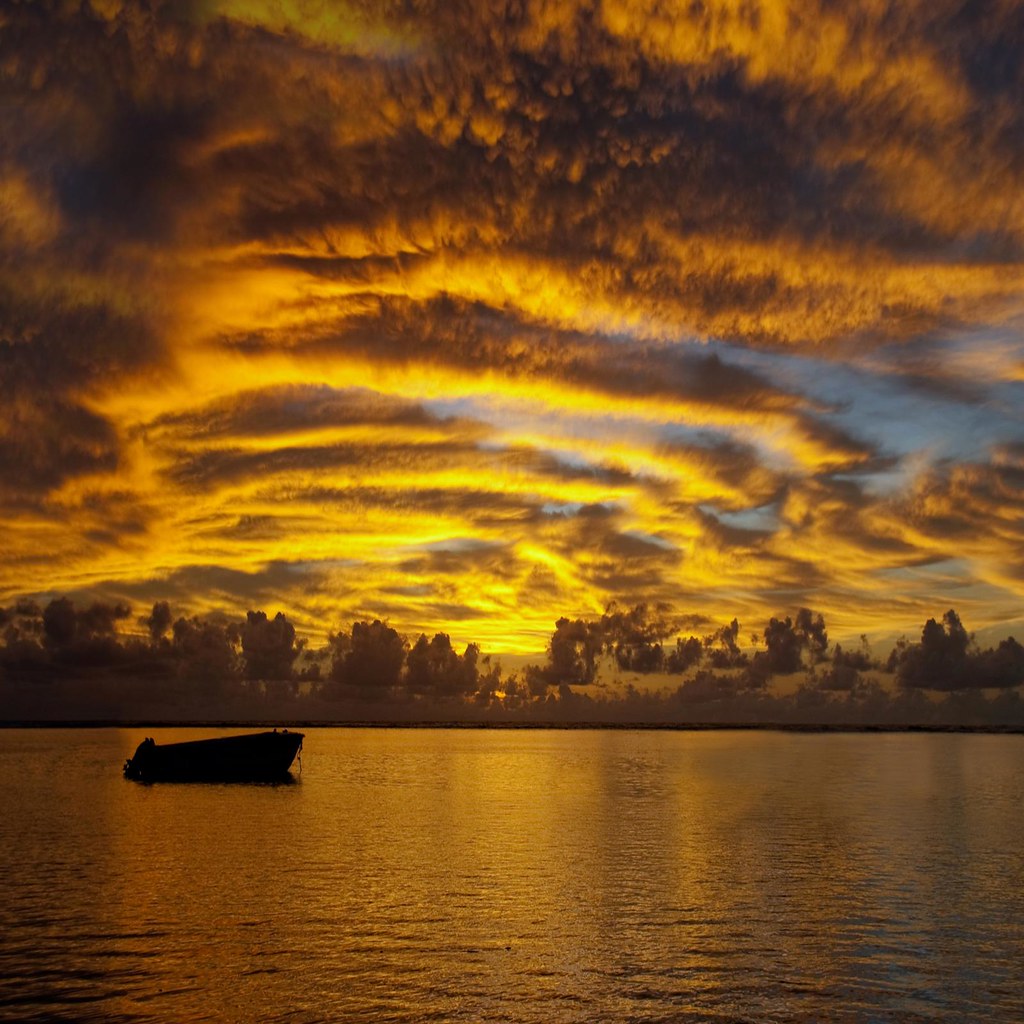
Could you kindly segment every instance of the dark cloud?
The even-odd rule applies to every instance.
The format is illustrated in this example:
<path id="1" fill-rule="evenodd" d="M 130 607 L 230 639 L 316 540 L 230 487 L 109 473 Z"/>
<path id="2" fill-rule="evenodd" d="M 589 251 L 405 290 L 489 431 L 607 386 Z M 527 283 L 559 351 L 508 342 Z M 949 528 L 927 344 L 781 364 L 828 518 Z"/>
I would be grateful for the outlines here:
<path id="1" fill-rule="evenodd" d="M 268 479 L 281 474 L 306 474 L 347 468 L 359 472 L 365 467 L 387 465 L 412 470 L 421 465 L 437 469 L 444 466 L 457 466 L 464 463 L 467 447 L 457 442 L 441 442 L 417 444 L 374 445 L 367 443 L 286 446 L 267 451 L 250 451 L 238 449 L 208 449 L 190 457 L 183 454 L 179 462 L 167 474 L 177 485 L 190 490 L 201 490 L 256 478 Z"/>
<path id="2" fill-rule="evenodd" d="M 380 620 L 369 622 L 354 623 L 348 633 L 340 632 L 331 636 L 329 643 L 332 654 L 330 680 L 326 693 L 329 699 L 355 698 L 359 699 L 384 700 L 394 696 L 398 690 L 408 645 L 398 632 Z"/>
<path id="3" fill-rule="evenodd" d="M 979 103 L 998 102 L 1024 94 L 1024 78 L 1020 63 L 1015 57 L 1024 41 L 1024 14 L 1018 8 L 965 5 L 938 12 L 926 23 L 928 35 L 933 45 L 953 61 L 977 95 Z M 1024 123 L 1019 109 L 1000 109 L 1000 115 L 988 130 L 1011 151 L 1015 152 Z"/>
<path id="4" fill-rule="evenodd" d="M 783 619 L 772 617 L 763 632 L 765 646 L 762 669 L 771 675 L 793 673 L 804 667 L 803 655 L 806 651 L 813 665 L 822 659 L 828 646 L 827 632 L 823 617 L 801 607 L 794 620 L 787 616 Z M 756 672 L 762 668 L 761 659 L 755 658 L 753 668 Z"/>
<path id="5" fill-rule="evenodd" d="M 920 644 L 900 643 L 889 658 L 899 686 L 891 691 L 866 674 L 882 672 L 863 639 L 860 649 L 829 648 L 824 617 L 805 608 L 792 617 L 773 617 L 763 630 L 764 649 L 743 650 L 738 619 L 701 637 L 681 635 L 667 608 L 611 608 L 597 620 L 559 618 L 550 637 L 546 662 L 507 676 L 472 642 L 459 654 L 447 633 L 421 634 L 413 643 L 383 620 L 361 620 L 331 635 L 323 648 L 308 650 L 285 614 L 250 610 L 243 621 L 221 616 L 181 616 L 166 630 L 172 614 L 163 601 L 142 621 L 150 635 L 144 640 L 119 630 L 130 614 L 128 607 L 98 603 L 80 608 L 63 596 L 42 607 L 23 602 L 2 612 L 5 631 L 0 650 L 0 686 L 9 713 L 47 717 L 42 705 L 59 693 L 63 706 L 131 716 L 158 708 L 161 717 L 203 708 L 244 718 L 272 713 L 293 717 L 399 720 L 436 717 L 443 720 L 818 724 L 1019 725 L 1024 723 L 1024 705 L 1016 688 L 1024 684 L 1024 651 L 1012 638 L 980 651 L 954 611 L 925 624 Z M 610 687 L 601 678 L 610 666 L 637 675 L 675 673 L 683 679 L 672 687 L 641 692 L 632 684 Z M 802 667 L 809 671 L 795 691 L 785 693 L 772 685 L 772 677 Z M 945 702 L 921 698 L 921 689 L 950 691 Z M 980 696 L 981 689 L 1002 689 L 996 698 Z"/>
<path id="6" fill-rule="evenodd" d="M 677 459 L 684 465 L 696 465 L 713 478 L 740 493 L 735 502 L 745 508 L 769 505 L 780 497 L 787 479 L 785 472 L 766 466 L 757 448 L 750 444 L 731 439 L 724 439 L 709 432 L 699 444 L 676 442 L 668 442 L 655 449 L 670 460 Z M 729 507 L 728 495 L 724 494 L 716 500 L 720 507 Z"/>
<path id="7" fill-rule="evenodd" d="M 168 601 L 159 601 L 154 603 L 150 616 L 140 619 L 141 624 L 146 626 L 149 631 L 150 638 L 155 641 L 164 636 L 173 622 L 173 618 Z"/>
<path id="8" fill-rule="evenodd" d="M 965 546 L 997 551 L 1005 560 L 1007 574 L 1019 573 L 1021 565 L 1015 551 L 1024 539 L 1024 468 L 1009 462 L 984 464 L 941 464 L 919 480 L 916 490 L 901 505 L 900 509 L 907 521 L 948 550 L 963 550 Z"/>
<path id="9" fill-rule="evenodd" d="M 771 537 L 772 531 L 768 529 L 750 528 L 728 524 L 709 512 L 699 509 L 697 514 L 709 542 L 724 550 L 736 552 L 751 551 Z"/>
<path id="10" fill-rule="evenodd" d="M 599 624 L 587 622 L 581 619 L 571 620 L 563 617 L 557 621 L 549 643 L 547 665 L 542 668 L 535 668 L 527 673 L 527 680 L 532 690 L 539 695 L 548 686 L 566 687 L 573 686 L 584 686 L 594 682 L 597 672 L 597 659 L 602 649 L 604 640 Z"/>
<path id="11" fill-rule="evenodd" d="M 363 515 L 386 510 L 408 510 L 427 515 L 452 515 L 471 520 L 480 526 L 495 527 L 516 523 L 528 525 L 545 522 L 558 517 L 558 513 L 546 511 L 543 497 L 492 491 L 481 485 L 470 490 L 409 485 L 396 489 L 364 484 L 358 487 L 324 487 L 293 484 L 287 487 L 287 494 L 291 500 L 348 513 Z"/>
<path id="12" fill-rule="evenodd" d="M 110 586 L 121 600 L 159 603 L 165 601 L 176 607 L 190 607 L 201 603 L 195 597 L 200 594 L 203 607 L 244 608 L 256 605 L 279 603 L 283 595 L 305 598 L 322 594 L 325 586 L 324 569 L 299 562 L 282 561 L 268 561 L 245 571 L 215 564 L 200 564 L 183 566 L 153 578 L 120 583 Z M 222 621 L 233 618 L 234 614 L 221 617 Z"/>
<path id="13" fill-rule="evenodd" d="M 480 372 L 497 370 L 512 379 L 571 381 L 576 386 L 627 398 L 645 397 L 781 413 L 801 407 L 801 397 L 784 392 L 753 371 L 725 361 L 717 353 L 656 346 L 623 345 L 620 341 L 525 322 L 521 317 L 475 302 L 444 296 L 421 304 L 394 298 L 382 300 L 376 313 L 347 318 L 334 330 L 320 328 L 320 336 L 297 349 L 299 355 L 350 354 L 403 363 L 412 359 Z"/>
<path id="14" fill-rule="evenodd" d="M 877 661 L 872 657 L 866 637 L 862 637 L 861 647 L 857 649 L 843 649 L 842 645 L 837 643 L 833 650 L 831 658 L 823 672 L 817 675 L 815 682 L 820 690 L 852 693 L 865 686 L 865 679 L 862 673 L 873 669 L 877 670 L 881 668 Z"/>
<path id="15" fill-rule="evenodd" d="M 173 623 L 171 650 L 178 677 L 186 679 L 192 686 L 200 688 L 208 694 L 224 695 L 237 677 L 239 661 L 237 646 L 238 629 L 235 623 L 227 626 L 219 622 L 194 616 L 189 618 L 181 617 Z"/>
<path id="16" fill-rule="evenodd" d="M 175 217 L 187 203 L 189 194 L 204 184 L 188 164 L 189 149 L 208 134 L 206 100 L 169 105 L 162 96 L 153 102 L 121 107 L 104 122 L 104 138 L 95 151 L 82 160 L 62 166 L 55 176 L 55 192 L 62 211 L 71 221 L 84 222 L 107 235 L 122 235 L 128 239 L 162 240 L 176 231 Z"/>
<path id="17" fill-rule="evenodd" d="M 461 436 L 485 436 L 490 432 L 485 424 L 434 416 L 421 405 L 362 389 L 339 390 L 321 385 L 290 385 L 240 393 L 197 410 L 164 414 L 147 425 L 144 432 L 147 437 L 167 436 L 174 439 L 205 439 L 255 437 L 331 428 L 362 426 L 381 428 L 431 428 L 446 429 Z"/>
<path id="18" fill-rule="evenodd" d="M 406 654 L 405 686 L 410 693 L 416 696 L 445 699 L 475 696 L 480 688 L 480 649 L 476 644 L 469 644 L 461 656 L 452 648 L 450 637 L 446 634 L 439 633 L 429 640 L 422 633 Z"/>
<path id="19" fill-rule="evenodd" d="M 951 609 L 944 614 L 941 623 L 929 618 L 923 629 L 920 642 L 916 644 L 901 642 L 889 656 L 889 669 L 895 670 L 898 683 L 905 687 L 940 691 L 1012 687 L 1024 685 L 1024 648 L 1012 637 L 1002 640 L 997 647 L 981 650 L 964 627 L 957 613 Z"/>
<path id="20" fill-rule="evenodd" d="M 471 489 L 472 473 L 502 469 L 565 481 L 585 480 L 613 484 L 628 483 L 632 478 L 627 471 L 605 466 L 577 466 L 552 455 L 519 447 L 481 449 L 472 438 L 408 443 L 390 442 L 384 437 L 377 443 L 356 441 L 318 445 L 287 445 L 269 450 L 247 450 L 236 448 L 205 449 L 195 454 L 182 453 L 166 474 L 175 484 L 187 490 L 198 490 L 254 479 L 268 480 L 276 476 L 293 474 L 301 478 L 331 470 L 350 471 L 359 478 L 368 477 L 372 483 L 374 473 L 388 470 L 407 474 L 412 478 L 450 470 L 467 474 L 465 486 Z"/>
<path id="21" fill-rule="evenodd" d="M 280 611 L 270 620 L 264 611 L 249 611 L 239 630 L 244 677 L 253 680 L 271 680 L 292 679 L 293 665 L 301 650 L 301 645 L 297 647 L 295 628 Z"/>
<path id="22" fill-rule="evenodd" d="M 975 109 L 956 111 L 932 139 L 921 129 L 918 104 L 865 88 L 855 92 L 794 74 L 753 74 L 747 62 L 762 55 L 721 50 L 675 60 L 638 34 L 608 32 L 608 16 L 585 4 L 566 14 L 558 33 L 544 37 L 527 15 L 522 23 L 484 5 L 456 13 L 440 5 L 415 26 L 424 43 L 413 59 L 386 65 L 304 44 L 302 32 L 281 34 L 223 19 L 191 24 L 124 11 L 110 26 L 84 15 L 68 20 L 19 14 L 12 26 L 23 53 L 18 81 L 25 90 L 44 73 L 49 93 L 103 97 L 99 113 L 86 118 L 71 164 L 71 205 L 144 220 L 197 202 L 189 197 L 210 188 L 238 198 L 220 230 L 237 238 L 293 238 L 350 223 L 374 232 L 391 223 L 416 225 L 442 212 L 482 234 L 514 234 L 516 248 L 578 266 L 594 258 L 612 270 L 612 294 L 660 299 L 699 321 L 711 316 L 749 337 L 772 337 L 771 316 L 743 327 L 750 311 L 800 304 L 803 287 L 777 270 L 709 263 L 700 273 L 676 274 L 662 252 L 617 255 L 614 233 L 636 237 L 635 226 L 654 210 L 670 232 L 778 240 L 780 234 L 833 245 L 882 246 L 900 255 L 934 248 L 952 232 L 894 204 L 877 169 L 858 149 L 868 133 L 927 156 L 961 142 L 961 125 Z M 960 50 L 966 81 L 976 85 L 979 52 L 997 56 L 1003 43 L 978 46 L 964 26 L 934 35 L 936 20 L 916 9 L 889 31 L 929 40 L 937 49 L 914 42 L 922 62 Z M 890 61 L 877 30 L 834 12 L 854 45 L 863 45 L 867 60 Z M 996 40 L 1011 19 L 992 15 L 983 38 Z M 980 139 L 986 147 L 1007 139 L 1005 125 Z M 70 60 L 48 62 L 55 38 Z M 132 68 L 140 55 L 148 59 L 145 76 Z M 212 145 L 234 132 L 245 141 Z M 988 103 L 1010 98 L 996 88 Z M 1010 78 L 989 77 L 1012 91 Z M 335 118 L 309 116 L 318 107 Z"/>
<path id="23" fill-rule="evenodd" d="M 500 543 L 472 543 L 439 548 L 423 553 L 400 563 L 398 567 L 401 573 L 419 577 L 444 576 L 468 572 L 483 572 L 498 579 L 511 574 L 515 553 L 511 545 Z"/>
<path id="24" fill-rule="evenodd" d="M 4 503 L 34 502 L 68 479 L 91 474 L 112 472 L 119 464 L 120 442 L 111 422 L 78 405 L 46 396 L 31 401 L 27 396 L 6 401 L 0 410 L 0 495 Z"/>
<path id="25" fill-rule="evenodd" d="M 116 425 L 81 399 L 90 389 L 107 386 L 153 359 L 156 349 L 153 333 L 142 318 L 116 309 L 111 300 L 95 296 L 87 282 L 62 290 L 57 284 L 40 290 L 34 286 L 19 292 L 17 282 L 25 267 L 0 277 L 0 475 L 9 501 L 37 502 L 70 478 L 115 472 L 122 464 L 122 441 Z M 24 262 L 39 276 L 49 272 L 48 267 L 32 267 L 32 257 Z"/>
<path id="26" fill-rule="evenodd" d="M 73 601 L 63 597 L 49 601 L 42 614 L 43 632 L 46 645 L 56 651 L 71 648 L 76 642 L 88 642 L 104 637 L 112 637 L 116 631 L 116 623 L 130 616 L 130 608 L 123 604 L 109 605 L 97 601 L 83 609 L 76 609 Z"/>

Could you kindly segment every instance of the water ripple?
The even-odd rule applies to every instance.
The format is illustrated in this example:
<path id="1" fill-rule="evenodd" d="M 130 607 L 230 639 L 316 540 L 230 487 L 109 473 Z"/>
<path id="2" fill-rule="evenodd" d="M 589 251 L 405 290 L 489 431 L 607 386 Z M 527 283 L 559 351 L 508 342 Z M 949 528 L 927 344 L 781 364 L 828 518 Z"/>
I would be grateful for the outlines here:
<path id="1" fill-rule="evenodd" d="M 36 733 L 27 747 L 10 731 L 0 749 L 0 770 L 20 784 L 4 791 L 0 830 L 0 1016 L 29 1020 L 192 1021 L 586 1022 L 867 1022 L 1020 1024 L 1024 1017 L 1024 827 L 1015 795 L 1024 792 L 1024 740 L 1018 737 L 639 733 L 309 730 L 302 785 L 287 787 L 139 787 L 116 773 L 129 739 L 112 730 Z M 47 772 L 48 743 L 61 750 L 64 772 Z"/>

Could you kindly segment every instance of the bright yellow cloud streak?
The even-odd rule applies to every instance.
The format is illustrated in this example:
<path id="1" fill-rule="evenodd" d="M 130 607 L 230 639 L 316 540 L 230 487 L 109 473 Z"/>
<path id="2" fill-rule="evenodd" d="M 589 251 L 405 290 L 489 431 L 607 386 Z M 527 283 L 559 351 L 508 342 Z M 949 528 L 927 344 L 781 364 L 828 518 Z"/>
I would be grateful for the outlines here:
<path id="1" fill-rule="evenodd" d="M 276 32 L 293 32 L 314 43 L 347 53 L 371 56 L 399 57 L 413 48 L 416 42 L 413 32 L 397 29 L 388 14 L 394 15 L 399 8 L 380 2 L 373 17 L 369 16 L 366 6 L 341 0 L 208 0 L 208 16 L 221 16 Z"/>
<path id="2" fill-rule="evenodd" d="M 371 609 L 375 592 L 400 593 L 404 614 L 425 629 L 435 603 L 464 606 L 466 638 L 494 636 L 505 649 L 529 647 L 559 613 L 598 613 L 611 594 L 595 586 L 610 562 L 567 534 L 567 523 L 531 529 L 502 512 L 488 526 L 461 509 L 480 491 L 553 506 L 615 504 L 623 511 L 618 527 L 663 540 L 680 553 L 681 568 L 662 571 L 661 595 L 704 593 L 708 615 L 728 619 L 763 583 L 767 565 L 784 576 L 788 559 L 830 565 L 831 589 L 846 593 L 872 588 L 875 574 L 893 563 L 889 550 L 870 557 L 856 536 L 837 542 L 834 529 L 779 533 L 767 547 L 752 539 L 748 548 L 711 541 L 697 516 L 666 512 L 665 502 L 741 509 L 772 494 L 774 473 L 760 465 L 750 480 L 730 484 L 700 456 L 665 449 L 636 428 L 673 423 L 722 431 L 774 453 L 779 466 L 810 474 L 849 463 L 854 456 L 807 432 L 796 408 L 751 408 L 662 394 L 622 394 L 583 380 L 566 389 L 559 359 L 525 373 L 418 358 L 383 359 L 302 343 L 373 307 L 365 287 L 312 278 L 302 270 L 259 265 L 250 255 L 239 265 L 221 261 L 189 294 L 186 317 L 179 322 L 178 377 L 94 395 L 90 404 L 136 439 L 134 484 L 158 512 L 145 540 L 127 556 L 71 558 L 62 586 L 80 585 L 90 579 L 131 580 L 141 571 L 157 578 L 197 564 L 219 564 L 252 574 L 270 562 L 352 562 L 353 571 L 333 570 L 351 611 Z M 982 301 L 1016 281 L 1012 267 L 908 267 L 854 253 L 825 261 L 820 251 L 736 240 L 680 239 L 652 228 L 650 235 L 681 268 L 701 264 L 756 278 L 773 276 L 783 293 L 827 293 L 832 286 L 843 296 L 838 312 L 804 307 L 808 324 L 820 323 L 821 337 L 876 322 L 887 304 L 909 294 L 935 304 L 945 288 Z M 447 293 L 515 312 L 525 320 L 586 333 L 617 331 L 661 341 L 670 328 L 616 305 L 613 280 L 579 282 L 557 266 L 495 256 L 475 262 L 443 254 L 410 272 L 395 271 L 374 283 L 374 292 L 421 300 Z M 302 426 L 262 434 L 208 436 L 165 418 L 268 388 L 314 384 L 334 388 L 359 387 L 409 402 L 464 399 L 490 405 L 495 423 L 486 434 L 459 424 Z M 201 494 L 165 475 L 182 459 L 229 455 L 259 460 L 290 450 L 360 447 L 384 453 L 388 444 L 424 452 L 421 462 L 400 468 L 365 460 L 352 470 L 325 463 L 314 472 L 283 463 L 237 479 L 211 478 Z M 515 578 L 503 580 L 468 567 L 439 581 L 435 574 L 409 572 L 406 553 L 454 538 L 511 546 Z M 588 466 L 631 474 L 636 482 L 617 486 L 598 478 L 554 479 L 500 455 L 513 451 L 566 454 Z M 398 496 L 425 489 L 451 496 L 441 513 L 401 508 Z M 282 339 L 281 347 L 225 348 L 223 341 L 247 333 Z M 789 333 L 802 307 L 780 304 L 788 320 L 759 317 L 768 332 Z M 887 514 L 876 507 L 864 526 L 879 536 L 899 537 Z M 451 465 L 438 464 L 435 447 L 450 440 L 471 446 Z M 926 536 L 903 533 L 910 561 L 933 548 Z M 844 513 L 842 501 L 816 507 L 818 521 L 834 524 Z M 551 426 L 543 431 L 516 428 L 525 411 L 548 418 Z M 617 439 L 586 425 L 617 420 L 632 432 Z M 303 601 L 307 616 L 330 616 L 329 601 Z M 361 504 L 369 491 L 390 496 L 391 507 Z M 335 495 L 321 504 L 301 498 L 311 488 Z M 491 455 L 467 455 L 486 436 Z M 531 591 L 538 570 L 547 581 L 540 597 Z M 514 615 L 516 624 L 495 625 L 494 615 Z M 73 484 L 56 501 L 73 502 Z"/>
<path id="3" fill-rule="evenodd" d="M 417 358 L 384 359 L 309 343 L 373 307 L 365 284 L 346 285 L 293 268 L 264 266 L 249 255 L 237 264 L 220 256 L 198 276 L 181 271 L 176 374 L 139 378 L 132 389 L 94 390 L 89 407 L 116 422 L 130 443 L 119 476 L 152 511 L 146 530 L 113 550 L 60 542 L 57 531 L 40 524 L 17 547 L 43 543 L 63 555 L 65 570 L 50 577 L 53 587 L 70 589 L 94 582 L 166 577 L 194 565 L 215 564 L 252 574 L 271 562 L 352 563 L 352 571 L 332 570 L 352 612 L 372 609 L 375 592 L 402 592 L 403 614 L 424 629 L 436 602 L 464 606 L 466 639 L 493 637 L 505 650 L 533 646 L 544 625 L 565 612 L 594 615 L 612 595 L 595 584 L 611 564 L 568 534 L 568 523 L 529 528 L 502 511 L 489 526 L 462 508 L 478 492 L 556 506 L 614 504 L 623 511 L 617 528 L 664 540 L 683 558 L 650 592 L 666 597 L 702 593 L 708 616 L 729 619 L 759 587 L 774 557 L 780 575 L 791 558 L 830 566 L 831 588 L 846 593 L 872 588 L 876 573 L 893 564 L 891 551 L 870 556 L 856 537 L 837 542 L 834 530 L 777 534 L 771 544 L 744 548 L 711 540 L 697 517 L 667 511 L 665 502 L 742 509 L 773 493 L 774 472 L 761 465 L 746 482 L 730 484 L 703 459 L 653 443 L 636 425 L 712 428 L 773 453 L 779 468 L 813 474 L 857 459 L 807 431 L 796 408 L 776 398 L 760 409 L 669 394 L 624 394 L 581 379 L 566 389 L 560 357 L 522 372 Z M 678 266 L 718 266 L 728 273 L 775 279 L 782 294 L 837 292 L 842 298 L 832 311 L 780 301 L 781 319 L 760 314 L 757 323 L 770 333 L 789 335 L 803 308 L 806 336 L 873 324 L 900 295 L 936 305 L 947 288 L 966 301 L 1016 287 L 1014 267 L 905 266 L 851 251 L 843 259 L 809 248 L 708 238 L 682 240 L 652 227 L 648 234 Z M 619 331 L 659 342 L 669 334 L 672 317 L 651 320 L 648 306 L 618 306 L 614 277 L 580 280 L 556 265 L 493 256 L 477 261 L 442 253 L 411 271 L 396 270 L 373 283 L 373 292 L 422 301 L 445 293 L 515 312 L 524 319 L 580 333 Z M 277 386 L 317 384 L 332 388 L 358 387 L 409 402 L 468 400 L 490 405 L 495 422 L 488 435 L 462 425 L 330 425 L 207 437 L 165 418 Z M 235 479 L 210 478 L 201 493 L 167 476 L 181 459 L 235 455 L 256 461 L 290 450 L 359 447 L 384 453 L 386 444 L 424 452 L 421 462 L 400 468 L 366 459 L 350 470 L 326 462 L 314 472 L 284 463 Z M 467 568 L 442 580 L 403 568 L 408 552 L 453 538 L 508 545 L 517 566 L 509 580 Z M 556 479 L 501 453 L 564 453 L 588 466 L 631 474 L 636 482 L 614 485 L 601 478 Z M 865 529 L 907 543 L 909 561 L 937 548 L 926 535 L 896 529 L 885 511 L 875 508 Z M 97 483 L 87 478 L 54 492 L 53 505 L 79 517 Z M 451 496 L 441 513 L 402 508 L 398 496 L 426 489 Z M 336 614 L 329 601 L 295 596 L 311 624 Z M 1012 582 L 987 568 L 998 561 L 980 551 L 972 562 L 982 578 L 1004 586 Z M 283 341 L 279 347 L 225 347 L 224 341 L 246 334 Z M 436 447 L 450 440 L 470 447 L 449 466 L 436 462 Z M 516 428 L 524 412 L 547 417 L 552 427 L 543 431 Z M 615 439 L 586 425 L 616 421 L 632 432 Z M 841 502 L 817 508 L 819 521 L 833 523 L 844 514 Z M 330 492 L 337 498 L 309 503 L 301 495 L 312 488 Z M 369 491 L 389 496 L 390 506 L 362 504 Z M 492 454 L 467 455 L 486 435 Z M 547 582 L 539 594 L 533 587 L 538 571 Z M 496 614 L 516 621 L 495 625 Z"/>

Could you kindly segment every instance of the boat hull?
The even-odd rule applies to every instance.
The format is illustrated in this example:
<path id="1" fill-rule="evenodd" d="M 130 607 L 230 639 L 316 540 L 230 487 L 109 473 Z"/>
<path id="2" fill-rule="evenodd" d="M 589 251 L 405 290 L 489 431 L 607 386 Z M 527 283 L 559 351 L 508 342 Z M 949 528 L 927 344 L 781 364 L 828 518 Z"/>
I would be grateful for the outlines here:
<path id="1" fill-rule="evenodd" d="M 149 739 L 144 740 L 124 766 L 125 777 L 137 781 L 275 781 L 290 777 L 289 770 L 302 745 L 304 733 L 275 731 L 160 745 Z"/>

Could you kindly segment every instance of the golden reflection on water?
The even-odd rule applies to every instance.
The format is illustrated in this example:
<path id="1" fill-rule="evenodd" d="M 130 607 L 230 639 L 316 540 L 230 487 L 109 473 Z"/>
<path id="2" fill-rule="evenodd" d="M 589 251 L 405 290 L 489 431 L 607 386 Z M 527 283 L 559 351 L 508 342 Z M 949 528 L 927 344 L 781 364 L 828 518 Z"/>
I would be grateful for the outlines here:
<path id="1" fill-rule="evenodd" d="M 1024 1020 L 1022 961 L 1024 738 L 926 735 L 811 735 L 735 732 L 372 730 L 308 729 L 301 776 L 291 785 L 139 785 L 120 779 L 119 766 L 141 737 L 133 730 L 5 732 L 0 770 L 20 765 L 19 785 L 4 795 L 0 881 L 11 895 L 0 915 L 0 1002 L 21 1016 L 65 1014 L 76 1019 L 512 1020 Z M 158 734 L 159 742 L 197 734 L 184 730 Z"/>

